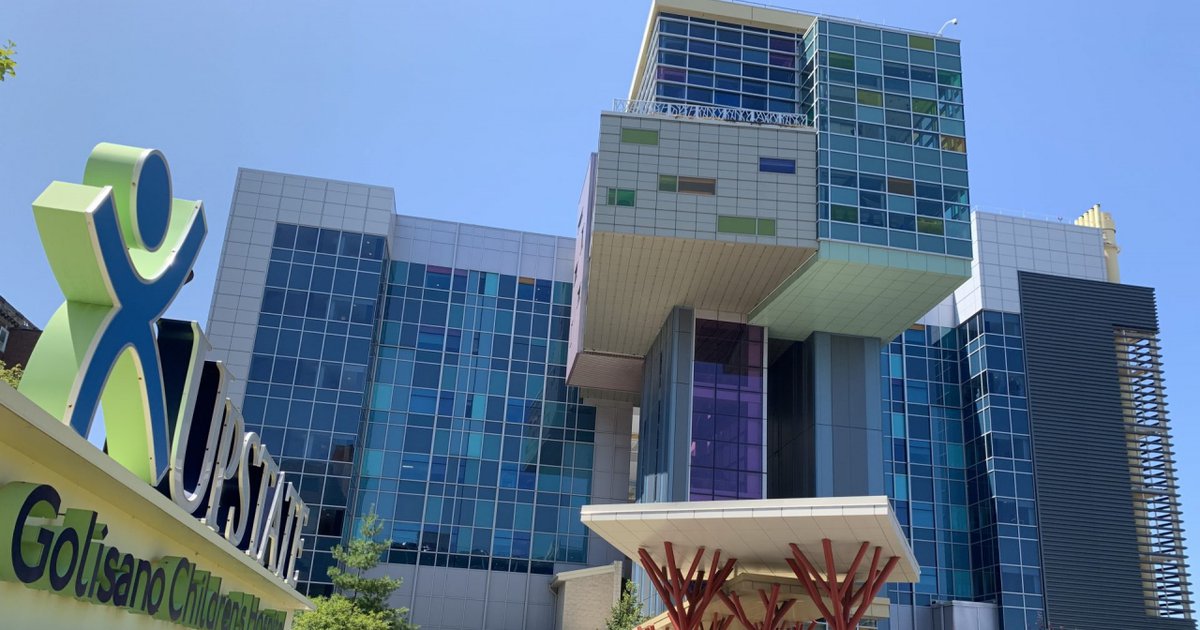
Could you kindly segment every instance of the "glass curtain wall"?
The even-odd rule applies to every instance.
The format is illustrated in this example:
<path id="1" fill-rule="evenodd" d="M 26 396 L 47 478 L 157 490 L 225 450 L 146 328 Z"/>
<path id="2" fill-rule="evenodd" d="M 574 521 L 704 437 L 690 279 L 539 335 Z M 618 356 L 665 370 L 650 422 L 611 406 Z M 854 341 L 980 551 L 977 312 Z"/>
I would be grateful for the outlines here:
<path id="1" fill-rule="evenodd" d="M 745 324 L 698 319 L 695 323 L 695 351 L 692 408 L 690 471 L 690 500 L 760 499 L 764 497 L 765 477 L 765 405 L 764 328 Z"/>
<path id="2" fill-rule="evenodd" d="M 577 391 L 565 383 L 571 284 L 474 270 L 393 261 L 387 277 L 355 511 L 358 516 L 373 508 L 391 525 L 388 562 L 551 574 L 555 563 L 585 563 L 588 537 L 579 517 L 580 507 L 590 500 L 596 408 L 580 405 Z"/>
<path id="3" fill-rule="evenodd" d="M 302 590 L 309 594 L 325 594 L 330 589 L 325 570 L 333 563 L 329 551 L 346 534 L 352 465 L 361 420 L 381 276 L 386 256 L 384 239 L 378 236 L 278 223 L 271 254 L 243 405 L 247 428 L 261 433 L 264 443 L 282 445 L 276 460 L 297 487 L 312 513 L 304 531 L 305 546 L 299 565 Z"/>

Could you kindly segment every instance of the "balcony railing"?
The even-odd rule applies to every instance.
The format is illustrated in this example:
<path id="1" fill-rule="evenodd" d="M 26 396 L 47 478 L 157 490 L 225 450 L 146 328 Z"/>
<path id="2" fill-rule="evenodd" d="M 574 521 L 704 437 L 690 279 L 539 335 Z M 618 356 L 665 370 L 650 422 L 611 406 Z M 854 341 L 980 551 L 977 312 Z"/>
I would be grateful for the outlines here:
<path id="1" fill-rule="evenodd" d="M 748 109 L 707 105 L 699 105 L 640 100 L 614 99 L 613 111 L 622 113 L 677 118 L 688 118 L 718 120 L 732 122 L 789 127 L 806 127 L 810 126 L 806 115 L 802 114 L 770 112 Z"/>

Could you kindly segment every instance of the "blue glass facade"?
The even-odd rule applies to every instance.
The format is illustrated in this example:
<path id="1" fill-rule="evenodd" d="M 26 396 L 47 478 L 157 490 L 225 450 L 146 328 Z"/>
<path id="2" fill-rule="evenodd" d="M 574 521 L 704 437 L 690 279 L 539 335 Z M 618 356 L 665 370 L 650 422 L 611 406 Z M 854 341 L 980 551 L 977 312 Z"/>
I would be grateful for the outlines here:
<path id="1" fill-rule="evenodd" d="M 551 574 L 555 562 L 585 563 L 588 539 L 577 513 L 590 497 L 596 409 L 579 404 L 577 392 L 564 383 L 571 287 L 569 283 L 388 260 L 383 237 L 280 223 L 276 228 L 244 404 L 248 425 L 281 448 L 279 466 L 294 480 L 313 512 L 300 574 L 308 593 L 326 593 L 325 570 L 333 563 L 328 551 L 353 531 L 358 521 L 346 518 L 374 510 L 390 525 L 393 544 L 387 562 Z"/>
<path id="2" fill-rule="evenodd" d="M 275 230 L 243 407 L 248 428 L 260 433 L 265 443 L 282 445 L 277 458 L 281 469 L 296 483 L 312 514 L 304 532 L 306 546 L 298 566 L 302 580 L 314 580 L 302 586 L 308 593 L 324 593 L 326 569 L 333 563 L 329 551 L 347 533 L 346 514 L 350 504 L 352 469 L 363 408 L 381 278 L 386 253 L 384 238 L 356 233 L 279 223 Z"/>
<path id="3" fill-rule="evenodd" d="M 888 586 L 893 603 L 926 606 L 933 602 L 959 599 L 997 603 L 1005 630 L 1042 628 L 1042 587 L 1021 320 L 1018 314 L 982 310 L 958 327 L 917 326 L 906 331 L 885 348 L 881 362 L 884 417 L 887 487 L 898 517 L 910 539 L 923 572 L 919 584 Z"/>
<path id="4" fill-rule="evenodd" d="M 639 91 L 641 100 L 715 105 L 784 113 L 798 113 L 799 105 L 797 88 L 799 36 L 793 33 L 673 14 L 663 13 L 658 19 L 656 43 Z"/>
<path id="5" fill-rule="evenodd" d="M 565 383 L 571 284 L 562 282 L 392 260 L 387 275 L 360 462 L 355 514 L 360 516 L 374 508 L 392 527 L 388 562 L 541 574 L 553 574 L 555 562 L 584 563 L 587 559 L 587 538 L 578 509 L 590 501 L 596 409 L 579 403 L 577 391 Z"/>
<path id="6" fill-rule="evenodd" d="M 957 327 L 924 326 L 907 330 L 885 347 L 881 358 L 885 468 L 886 484 L 899 520 L 909 538 L 922 570 L 921 581 L 914 585 L 900 584 L 888 586 L 893 603 L 928 606 L 934 600 L 967 599 L 973 598 L 967 474 L 960 373 L 961 349 Z"/>
<path id="7" fill-rule="evenodd" d="M 959 43 L 954 41 L 821 19 L 804 36 L 804 105 L 819 129 L 819 237 L 970 258 L 971 254 L 967 165 Z"/>
<path id="8" fill-rule="evenodd" d="M 967 450 L 970 463 L 968 488 L 974 544 L 972 551 L 977 599 L 996 601 L 1001 608 L 1004 628 L 1039 628 L 1042 624 L 1042 585 L 1038 530 L 1021 317 L 1015 314 L 983 310 L 959 327 L 965 344 L 964 385 Z"/>

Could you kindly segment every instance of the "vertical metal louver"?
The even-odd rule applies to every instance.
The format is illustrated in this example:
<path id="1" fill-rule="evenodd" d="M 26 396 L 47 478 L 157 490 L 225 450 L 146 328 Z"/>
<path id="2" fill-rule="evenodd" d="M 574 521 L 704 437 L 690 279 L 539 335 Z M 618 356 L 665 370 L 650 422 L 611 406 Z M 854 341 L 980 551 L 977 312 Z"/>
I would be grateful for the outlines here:
<path id="1" fill-rule="evenodd" d="M 1189 591 L 1172 441 L 1169 431 L 1159 342 L 1155 333 L 1122 328 L 1114 330 L 1122 408 L 1124 414 L 1132 491 L 1145 601 L 1148 616 L 1190 620 L 1192 611 Z"/>

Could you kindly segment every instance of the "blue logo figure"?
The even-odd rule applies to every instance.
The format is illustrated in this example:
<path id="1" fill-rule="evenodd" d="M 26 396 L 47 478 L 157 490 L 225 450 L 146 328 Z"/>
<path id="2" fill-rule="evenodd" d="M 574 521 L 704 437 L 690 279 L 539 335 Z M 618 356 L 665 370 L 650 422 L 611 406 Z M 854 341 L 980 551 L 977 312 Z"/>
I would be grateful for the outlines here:
<path id="1" fill-rule="evenodd" d="M 35 349 L 19 388 L 22 393 L 85 437 L 89 436 L 98 406 L 103 405 L 109 455 L 150 484 L 158 484 L 169 466 L 171 415 L 180 411 L 180 401 L 167 401 L 157 337 L 157 322 L 188 278 L 207 232 L 202 202 L 173 199 L 168 163 L 159 151 L 104 143 L 97 145 L 87 161 L 82 185 L 54 181 L 34 202 L 35 219 L 50 264 L 65 299 L 48 324 Z"/>

